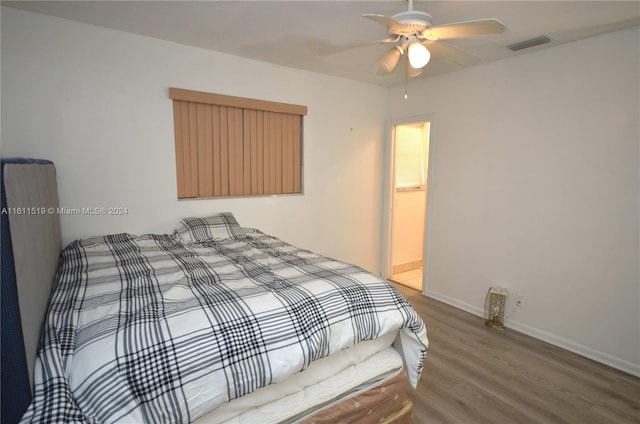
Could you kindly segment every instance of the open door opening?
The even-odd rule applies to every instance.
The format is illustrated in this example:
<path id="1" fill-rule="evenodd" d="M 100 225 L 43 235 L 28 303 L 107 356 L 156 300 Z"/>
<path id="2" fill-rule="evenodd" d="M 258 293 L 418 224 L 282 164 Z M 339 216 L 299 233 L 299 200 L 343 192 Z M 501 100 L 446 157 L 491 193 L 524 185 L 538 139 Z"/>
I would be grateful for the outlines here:
<path id="1" fill-rule="evenodd" d="M 390 241 L 387 273 L 385 277 L 391 281 L 422 291 L 423 287 L 423 277 L 428 198 L 427 183 L 429 156 L 429 143 L 430 121 L 418 122 L 394 125 L 392 139 L 391 182 L 389 228 Z"/>

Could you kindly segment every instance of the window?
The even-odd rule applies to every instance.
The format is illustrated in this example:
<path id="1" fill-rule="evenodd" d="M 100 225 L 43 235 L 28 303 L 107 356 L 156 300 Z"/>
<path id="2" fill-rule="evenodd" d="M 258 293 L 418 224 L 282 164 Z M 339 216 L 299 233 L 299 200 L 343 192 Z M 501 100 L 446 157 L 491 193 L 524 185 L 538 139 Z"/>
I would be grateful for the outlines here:
<path id="1" fill-rule="evenodd" d="M 424 129 L 424 125 L 406 125 L 396 127 L 395 139 L 396 145 L 395 153 L 396 157 L 396 189 L 404 190 L 411 189 L 424 189 L 426 184 L 426 165 L 427 161 L 426 152 L 426 143 L 425 136 L 429 133 Z"/>
<path id="2" fill-rule="evenodd" d="M 169 94 L 173 101 L 178 198 L 241 196 L 302 193 L 302 120 L 307 111 L 306 106 L 302 106 L 170 88 Z"/>

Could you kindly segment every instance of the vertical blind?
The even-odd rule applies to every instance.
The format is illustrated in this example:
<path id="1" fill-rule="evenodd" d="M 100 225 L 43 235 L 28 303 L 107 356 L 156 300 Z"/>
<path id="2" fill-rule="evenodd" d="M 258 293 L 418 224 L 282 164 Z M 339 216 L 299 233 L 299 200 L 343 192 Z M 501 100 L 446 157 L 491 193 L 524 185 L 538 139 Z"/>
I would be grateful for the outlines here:
<path id="1" fill-rule="evenodd" d="M 178 198 L 264 195 L 298 193 L 302 191 L 302 118 L 308 112 L 305 106 L 294 105 L 179 89 L 170 87 L 169 93 L 173 101 Z"/>

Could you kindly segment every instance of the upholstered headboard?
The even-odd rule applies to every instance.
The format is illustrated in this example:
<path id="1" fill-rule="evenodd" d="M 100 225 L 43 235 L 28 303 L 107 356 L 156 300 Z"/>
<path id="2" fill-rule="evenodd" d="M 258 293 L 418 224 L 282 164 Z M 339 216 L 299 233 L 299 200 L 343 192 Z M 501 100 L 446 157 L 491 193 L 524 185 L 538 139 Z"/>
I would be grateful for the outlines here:
<path id="1" fill-rule="evenodd" d="M 0 228 L 2 235 L 1 271 L 2 275 L 0 296 L 1 306 L 1 398 L 1 422 L 12 424 L 19 420 L 30 402 L 32 394 L 33 368 L 43 320 L 61 249 L 61 242 L 55 165 L 51 161 L 17 158 L 2 158 L 2 211 Z"/>

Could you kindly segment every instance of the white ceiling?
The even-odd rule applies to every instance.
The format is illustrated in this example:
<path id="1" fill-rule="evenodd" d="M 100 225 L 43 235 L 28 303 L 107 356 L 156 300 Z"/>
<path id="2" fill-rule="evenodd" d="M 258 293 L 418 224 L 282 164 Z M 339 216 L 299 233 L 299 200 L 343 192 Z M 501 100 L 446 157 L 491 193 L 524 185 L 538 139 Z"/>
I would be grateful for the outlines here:
<path id="1" fill-rule="evenodd" d="M 406 1 L 239 1 L 1 1 L 4 5 L 171 41 L 271 63 L 387 86 L 403 82 L 405 73 L 398 69 L 389 76 L 376 76 L 376 59 L 388 49 L 389 45 L 371 45 L 329 55 L 319 53 L 324 49 L 360 42 L 385 38 L 387 29 L 360 16 L 365 13 L 392 15 L 407 9 Z M 508 28 L 503 34 L 453 40 L 448 43 L 466 50 L 488 62 L 498 60 L 640 24 L 640 1 L 415 1 L 414 9 L 427 12 L 433 16 L 433 25 L 495 17 Z M 457 70 L 458 66 L 444 59 L 434 57 L 419 79 Z M 510 44 L 542 35 L 550 37 L 551 43 L 515 53 L 505 47 Z"/>

